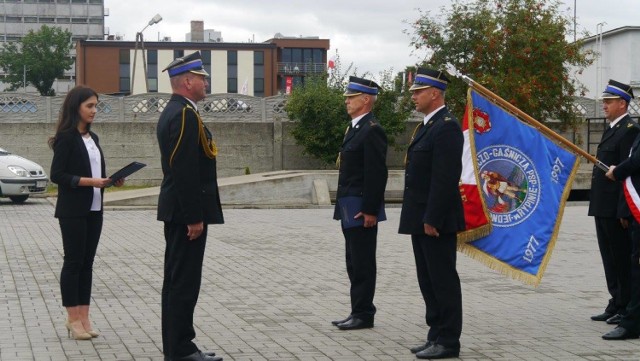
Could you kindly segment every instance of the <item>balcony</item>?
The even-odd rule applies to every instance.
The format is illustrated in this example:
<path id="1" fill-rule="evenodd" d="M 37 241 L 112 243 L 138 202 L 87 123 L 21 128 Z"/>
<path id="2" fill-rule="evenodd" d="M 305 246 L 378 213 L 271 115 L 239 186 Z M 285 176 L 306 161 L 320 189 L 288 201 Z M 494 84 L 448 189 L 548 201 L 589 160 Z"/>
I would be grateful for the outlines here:
<path id="1" fill-rule="evenodd" d="M 322 63 L 309 63 L 287 62 L 278 62 L 278 74 L 289 75 L 301 75 L 314 74 L 325 73 L 327 68 L 326 64 Z"/>

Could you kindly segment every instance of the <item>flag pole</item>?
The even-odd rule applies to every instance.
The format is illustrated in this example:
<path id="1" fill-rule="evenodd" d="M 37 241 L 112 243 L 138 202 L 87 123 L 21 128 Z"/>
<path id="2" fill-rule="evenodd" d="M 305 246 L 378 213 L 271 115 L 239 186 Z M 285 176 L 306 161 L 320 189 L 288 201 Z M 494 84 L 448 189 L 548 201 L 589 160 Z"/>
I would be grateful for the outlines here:
<path id="1" fill-rule="evenodd" d="M 542 133 L 565 146 L 574 152 L 583 157 L 605 172 L 607 172 L 609 168 L 608 166 L 600 161 L 595 157 L 574 144 L 543 124 L 519 109 L 496 94 L 467 76 L 461 73 L 450 64 L 447 64 L 447 72 L 451 75 L 461 78 L 466 84 L 483 95 L 489 98 L 494 102 L 516 115 L 521 119 L 525 121 Z"/>

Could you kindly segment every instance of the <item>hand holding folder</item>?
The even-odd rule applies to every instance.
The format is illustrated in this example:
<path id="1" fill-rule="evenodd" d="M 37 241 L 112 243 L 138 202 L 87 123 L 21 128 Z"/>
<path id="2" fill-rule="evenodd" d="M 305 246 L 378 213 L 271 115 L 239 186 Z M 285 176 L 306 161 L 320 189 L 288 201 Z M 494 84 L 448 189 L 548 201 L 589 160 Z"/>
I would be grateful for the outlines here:
<path id="1" fill-rule="evenodd" d="M 115 182 L 128 176 L 136 172 L 146 166 L 146 164 L 134 161 L 114 173 L 110 176 L 111 182 L 106 186 L 108 187 L 112 186 Z"/>
<path id="2" fill-rule="evenodd" d="M 364 215 L 358 218 L 354 218 L 356 214 L 360 213 L 362 209 L 362 197 L 356 196 L 346 196 L 338 199 L 337 201 L 340 213 L 342 228 L 346 229 L 355 227 L 364 226 Z M 386 215 L 383 202 L 377 216 L 377 221 L 380 222 L 386 220 Z"/>

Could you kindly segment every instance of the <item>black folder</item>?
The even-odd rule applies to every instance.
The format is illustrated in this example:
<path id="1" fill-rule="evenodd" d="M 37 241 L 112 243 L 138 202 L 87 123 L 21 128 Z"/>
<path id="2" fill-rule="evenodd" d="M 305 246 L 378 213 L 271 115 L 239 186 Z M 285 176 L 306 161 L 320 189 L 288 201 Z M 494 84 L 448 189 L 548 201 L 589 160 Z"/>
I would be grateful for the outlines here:
<path id="1" fill-rule="evenodd" d="M 115 182 L 128 176 L 136 172 L 142 168 L 146 166 L 146 164 L 134 161 L 114 173 L 110 176 L 111 182 L 108 186 L 112 186 Z"/>
<path id="2" fill-rule="evenodd" d="M 337 201 L 341 217 L 342 228 L 345 229 L 356 227 L 364 225 L 364 217 L 362 216 L 354 220 L 355 215 L 361 211 L 362 207 L 362 197 L 356 196 L 346 196 L 338 199 Z M 383 202 L 377 216 L 377 222 L 385 221 L 387 218 Z"/>

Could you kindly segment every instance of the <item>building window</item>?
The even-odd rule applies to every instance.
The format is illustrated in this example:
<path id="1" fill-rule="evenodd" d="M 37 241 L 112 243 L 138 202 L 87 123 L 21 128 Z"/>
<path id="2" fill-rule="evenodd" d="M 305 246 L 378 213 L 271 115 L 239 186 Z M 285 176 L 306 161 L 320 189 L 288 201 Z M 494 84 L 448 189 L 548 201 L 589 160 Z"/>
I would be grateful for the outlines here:
<path id="1" fill-rule="evenodd" d="M 257 97 L 264 97 L 264 51 L 254 51 L 254 68 L 253 91 L 253 95 Z"/>
<path id="2" fill-rule="evenodd" d="M 237 51 L 233 50 L 232 51 L 228 51 L 227 54 L 228 65 L 237 65 Z"/>
<path id="3" fill-rule="evenodd" d="M 103 24 L 103 19 L 101 18 L 89 18 L 89 23 L 92 24 Z"/>
<path id="4" fill-rule="evenodd" d="M 36 23 L 37 21 L 37 17 L 24 17 L 24 22 L 27 23 Z"/>
<path id="5" fill-rule="evenodd" d="M 55 22 L 55 18 L 49 17 L 39 17 L 38 21 L 41 23 L 53 23 Z"/>
<path id="6" fill-rule="evenodd" d="M 254 78 L 254 93 L 253 95 L 257 97 L 264 97 L 264 78 Z"/>
<path id="7" fill-rule="evenodd" d="M 72 23 L 77 24 L 86 24 L 87 22 L 87 18 L 72 18 L 71 21 Z"/>
<path id="8" fill-rule="evenodd" d="M 6 22 L 10 22 L 21 23 L 22 21 L 22 17 L 5 16 Z"/>
<path id="9" fill-rule="evenodd" d="M 324 52 L 323 49 L 313 49 L 313 62 L 316 63 L 320 63 L 324 64 L 323 55 Z"/>
<path id="10" fill-rule="evenodd" d="M 295 63 L 302 63 L 303 61 L 302 53 L 302 49 L 297 48 L 293 48 L 292 51 L 292 59 L 291 61 Z"/>
<path id="11" fill-rule="evenodd" d="M 292 49 L 290 48 L 286 48 L 288 49 L 282 49 L 281 60 L 282 62 L 286 62 L 287 63 L 292 61 Z"/>
<path id="12" fill-rule="evenodd" d="M 174 59 L 176 58 L 183 57 L 184 55 L 184 50 L 174 50 Z"/>
<path id="13" fill-rule="evenodd" d="M 203 65 L 204 70 L 211 76 L 212 73 L 211 68 L 211 51 L 209 50 L 201 50 L 201 54 Z M 211 86 L 212 80 L 213 79 L 209 78 L 207 83 L 208 83 L 206 90 L 206 94 L 211 94 Z"/>
<path id="14" fill-rule="evenodd" d="M 147 75 L 148 83 L 149 89 L 148 87 L 148 92 L 158 92 L 158 59 L 157 50 L 147 50 Z"/>
<path id="15" fill-rule="evenodd" d="M 62 24 L 66 24 L 70 23 L 70 18 L 66 17 L 61 17 L 57 18 L 57 23 Z"/>
<path id="16" fill-rule="evenodd" d="M 254 51 L 254 65 L 263 65 L 264 63 L 264 52 L 262 51 Z"/>
<path id="17" fill-rule="evenodd" d="M 228 75 L 227 84 L 227 93 L 238 93 L 238 81 L 237 51 L 233 50 L 234 51 L 227 51 L 227 77 Z"/>
<path id="18" fill-rule="evenodd" d="M 92 4 L 103 4 L 103 0 L 89 0 L 89 3 Z"/>
<path id="19" fill-rule="evenodd" d="M 130 72 L 130 53 L 129 49 L 120 49 L 119 54 L 119 64 L 120 70 L 119 68 L 120 84 L 120 92 L 125 93 L 130 93 L 131 89 L 130 87 L 131 83 Z"/>
<path id="20" fill-rule="evenodd" d="M 238 93 L 237 80 L 237 78 L 228 78 L 227 81 L 227 93 Z"/>

